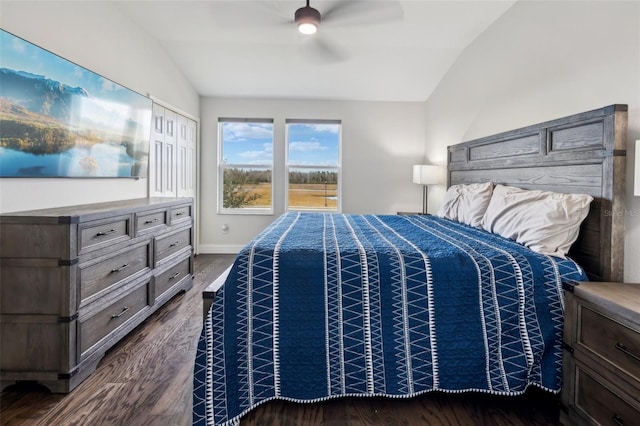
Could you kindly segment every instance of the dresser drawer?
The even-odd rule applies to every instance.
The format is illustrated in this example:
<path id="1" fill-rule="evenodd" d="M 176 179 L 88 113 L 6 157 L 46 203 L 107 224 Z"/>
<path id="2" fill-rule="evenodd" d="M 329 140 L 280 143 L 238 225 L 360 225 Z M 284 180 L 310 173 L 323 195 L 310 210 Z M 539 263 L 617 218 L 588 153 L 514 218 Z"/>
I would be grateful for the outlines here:
<path id="1" fill-rule="evenodd" d="M 79 254 L 85 253 L 103 247 L 114 244 L 121 241 L 125 241 L 130 239 L 132 234 L 130 215 L 126 215 L 103 220 L 81 223 L 78 228 L 79 241 L 78 250 Z"/>
<path id="2" fill-rule="evenodd" d="M 138 235 L 153 231 L 163 227 L 167 226 L 167 210 L 162 210 L 149 213 L 150 212 L 145 212 L 140 214 L 136 214 L 136 234 Z"/>
<path id="3" fill-rule="evenodd" d="M 184 248 L 191 245 L 191 228 L 186 228 L 168 235 L 155 239 L 155 261 L 156 265 L 161 261 Z"/>
<path id="4" fill-rule="evenodd" d="M 576 385 L 575 408 L 582 412 L 586 417 L 596 421 L 598 424 L 607 425 L 628 425 L 635 424 L 640 418 L 640 411 L 625 401 L 617 394 L 602 383 L 593 375 L 576 365 Z"/>
<path id="5" fill-rule="evenodd" d="M 190 220 L 192 217 L 192 205 L 191 204 L 187 205 L 171 208 L 170 215 L 170 222 L 173 226 L 173 224 L 179 223 Z"/>
<path id="6" fill-rule="evenodd" d="M 128 279 L 141 271 L 147 270 L 150 271 L 152 267 L 151 256 L 151 239 L 144 244 L 132 247 L 114 256 L 103 258 L 97 260 L 80 266 L 80 306 L 91 301 L 93 297 L 108 289 L 113 285 L 124 280 Z"/>
<path id="7" fill-rule="evenodd" d="M 87 319 L 81 320 L 79 325 L 80 331 L 80 350 L 81 360 L 92 347 L 124 324 L 139 312 L 149 305 L 149 283 L 147 282 L 126 293 Z"/>
<path id="8" fill-rule="evenodd" d="M 162 296 L 163 294 L 185 278 L 191 276 L 191 259 L 190 256 L 171 268 L 162 273 L 155 278 L 155 295 L 156 299 Z"/>
<path id="9" fill-rule="evenodd" d="M 580 314 L 579 341 L 582 345 L 631 375 L 640 381 L 640 333 L 625 326 L 581 304 Z"/>

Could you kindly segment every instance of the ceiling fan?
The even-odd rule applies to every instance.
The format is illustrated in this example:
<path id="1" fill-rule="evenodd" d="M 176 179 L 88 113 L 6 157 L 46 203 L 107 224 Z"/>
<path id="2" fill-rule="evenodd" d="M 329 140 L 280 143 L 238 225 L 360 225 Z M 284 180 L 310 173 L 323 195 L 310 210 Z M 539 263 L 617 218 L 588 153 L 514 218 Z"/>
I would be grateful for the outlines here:
<path id="1" fill-rule="evenodd" d="M 399 0 L 314 0 L 313 7 L 309 0 L 305 0 L 305 5 L 296 9 L 292 5 L 299 4 L 300 0 L 256 0 L 252 1 L 216 1 L 213 16 L 218 28 L 266 28 L 276 26 L 285 29 L 298 28 L 300 36 L 297 41 L 306 57 L 315 62 L 340 62 L 346 60 L 350 55 L 346 48 L 341 45 L 337 30 L 332 36 L 331 30 L 341 27 L 370 26 L 398 21 L 404 18 L 403 8 Z"/>
<path id="2" fill-rule="evenodd" d="M 403 19 L 403 8 L 397 0 L 344 0 L 335 2 L 327 7 L 322 14 L 315 8 L 310 5 L 310 0 L 306 0 L 306 5 L 296 10 L 294 16 L 294 21 L 300 33 L 307 35 L 313 35 L 318 31 L 321 21 L 324 25 L 333 26 L 364 25 L 379 24 Z M 314 49 L 326 59 L 337 61 L 346 60 L 346 54 L 343 49 L 323 38 L 322 39 L 315 35 L 313 42 Z"/>

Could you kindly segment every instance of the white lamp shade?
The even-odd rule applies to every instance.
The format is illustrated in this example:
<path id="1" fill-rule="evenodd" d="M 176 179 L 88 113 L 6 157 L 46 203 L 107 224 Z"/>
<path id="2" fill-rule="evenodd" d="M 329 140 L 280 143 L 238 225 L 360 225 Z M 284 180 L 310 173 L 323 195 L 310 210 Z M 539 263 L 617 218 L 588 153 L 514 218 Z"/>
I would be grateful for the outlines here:
<path id="1" fill-rule="evenodd" d="M 413 165 L 413 183 L 425 185 L 437 184 L 440 180 L 439 171 L 439 167 L 434 165 Z"/>
<path id="2" fill-rule="evenodd" d="M 640 140 L 635 140 L 635 155 L 634 178 L 634 196 L 640 196 Z"/>

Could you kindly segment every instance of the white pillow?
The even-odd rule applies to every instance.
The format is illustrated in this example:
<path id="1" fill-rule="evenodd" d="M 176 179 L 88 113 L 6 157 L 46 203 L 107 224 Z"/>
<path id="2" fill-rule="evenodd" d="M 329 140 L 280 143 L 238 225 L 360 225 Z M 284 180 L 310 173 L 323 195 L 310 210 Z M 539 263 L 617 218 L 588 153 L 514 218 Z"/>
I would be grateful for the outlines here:
<path id="1" fill-rule="evenodd" d="M 486 230 L 514 240 L 540 253 L 558 257 L 564 258 L 577 238 L 580 225 L 589 213 L 589 205 L 593 199 L 590 195 L 580 194 L 566 194 L 536 190 L 526 190 L 518 188 L 500 185 L 496 185 L 491 199 L 482 222 L 482 227 Z"/>
<path id="2" fill-rule="evenodd" d="M 461 222 L 471 226 L 480 227 L 484 215 L 490 201 L 493 189 L 493 182 L 485 182 L 487 183 L 461 184 L 451 186 L 446 193 L 441 206 L 437 213 L 437 216 Z"/>

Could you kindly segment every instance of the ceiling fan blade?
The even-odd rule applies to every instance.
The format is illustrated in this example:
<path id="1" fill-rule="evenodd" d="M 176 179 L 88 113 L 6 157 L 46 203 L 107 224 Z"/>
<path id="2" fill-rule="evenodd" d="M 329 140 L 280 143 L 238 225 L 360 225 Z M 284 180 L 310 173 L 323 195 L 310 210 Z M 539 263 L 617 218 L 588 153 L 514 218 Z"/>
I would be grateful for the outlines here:
<path id="1" fill-rule="evenodd" d="M 349 59 L 349 54 L 345 49 L 341 48 L 336 44 L 331 42 L 318 34 L 317 34 L 310 38 L 306 38 L 302 44 L 302 47 L 310 58 L 316 62 L 321 63 L 334 63 L 343 62 Z"/>
<path id="2" fill-rule="evenodd" d="M 404 18 L 404 11 L 399 1 L 395 0 L 345 0 L 335 2 L 332 6 L 322 12 L 322 24 L 329 23 L 336 26 L 347 25 L 371 25 L 399 21 Z"/>
<path id="3" fill-rule="evenodd" d="M 293 25 L 293 20 L 289 8 L 277 1 L 218 1 L 212 2 L 212 16 L 216 26 L 223 28 L 237 27 L 242 28 L 250 28 L 265 27 L 281 25 Z"/>

